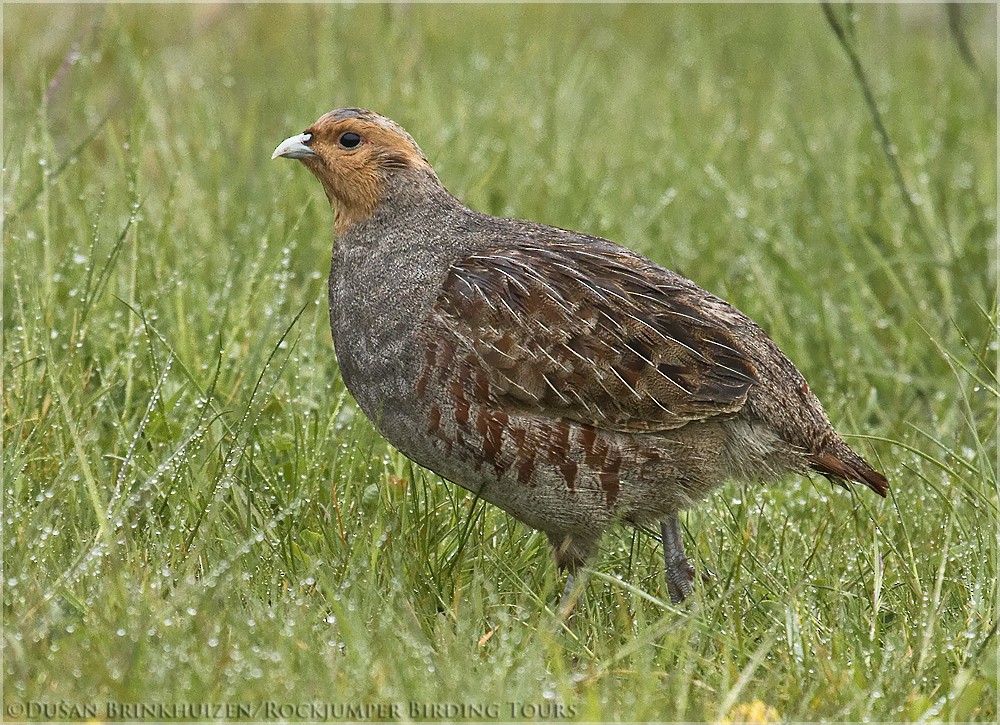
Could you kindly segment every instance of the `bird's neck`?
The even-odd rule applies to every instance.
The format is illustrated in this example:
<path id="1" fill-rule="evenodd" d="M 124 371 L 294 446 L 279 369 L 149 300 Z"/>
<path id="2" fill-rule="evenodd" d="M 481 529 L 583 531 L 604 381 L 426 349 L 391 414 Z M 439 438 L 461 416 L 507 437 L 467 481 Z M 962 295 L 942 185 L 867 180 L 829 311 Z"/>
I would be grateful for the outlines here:
<path id="1" fill-rule="evenodd" d="M 429 166 L 394 169 L 392 174 L 372 180 L 371 187 L 358 194 L 338 194 L 335 203 L 336 209 L 334 226 L 336 237 L 341 238 L 348 234 L 352 228 L 361 223 L 368 222 L 377 216 L 386 219 L 404 216 L 415 209 L 445 208 L 458 203 L 447 191 L 433 170 Z"/>

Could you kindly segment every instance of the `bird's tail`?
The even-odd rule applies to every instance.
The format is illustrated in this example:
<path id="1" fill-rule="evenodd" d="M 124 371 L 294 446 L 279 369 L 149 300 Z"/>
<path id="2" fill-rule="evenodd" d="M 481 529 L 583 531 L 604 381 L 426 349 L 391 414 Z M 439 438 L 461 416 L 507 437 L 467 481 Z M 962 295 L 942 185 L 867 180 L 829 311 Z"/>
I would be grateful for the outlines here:
<path id="1" fill-rule="evenodd" d="M 842 441 L 837 441 L 838 445 L 826 449 L 820 452 L 809 455 L 810 467 L 828 478 L 832 481 L 846 487 L 845 480 L 864 484 L 882 497 L 886 497 L 888 490 L 888 482 L 885 476 L 876 470 Z"/>

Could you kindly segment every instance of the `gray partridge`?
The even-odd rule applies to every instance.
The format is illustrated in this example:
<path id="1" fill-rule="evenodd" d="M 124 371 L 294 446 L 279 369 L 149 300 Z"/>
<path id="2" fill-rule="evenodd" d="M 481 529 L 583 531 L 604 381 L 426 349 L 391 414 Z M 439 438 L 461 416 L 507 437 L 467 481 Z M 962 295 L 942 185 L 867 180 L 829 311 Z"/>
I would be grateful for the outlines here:
<path id="1" fill-rule="evenodd" d="M 694 570 L 686 560 L 677 516 L 727 480 L 772 480 L 790 472 L 818 472 L 838 483 L 859 482 L 885 497 L 888 481 L 840 439 L 802 375 L 759 326 L 725 301 L 638 254 L 608 240 L 527 221 L 493 217 L 468 208 L 446 190 L 413 138 L 396 123 L 366 109 L 334 109 L 276 148 L 272 157 L 297 158 L 317 177 L 336 212 L 329 295 L 333 341 L 344 382 L 362 410 L 390 443 L 411 459 L 548 535 L 558 566 L 572 574 L 593 555 L 603 531 L 613 522 L 661 524 L 669 596 L 675 604 L 689 594 Z"/>

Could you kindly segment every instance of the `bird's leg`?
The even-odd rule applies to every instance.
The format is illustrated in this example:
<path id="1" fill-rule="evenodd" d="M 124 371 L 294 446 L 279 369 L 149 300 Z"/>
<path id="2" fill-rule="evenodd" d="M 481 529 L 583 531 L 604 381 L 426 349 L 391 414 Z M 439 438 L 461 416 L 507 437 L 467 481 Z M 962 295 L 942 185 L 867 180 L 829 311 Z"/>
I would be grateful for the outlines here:
<path id="1" fill-rule="evenodd" d="M 669 595 L 672 603 L 677 604 L 683 601 L 691 591 L 694 574 L 694 569 L 685 556 L 681 531 L 678 518 L 676 512 L 661 521 L 661 532 L 664 551 L 665 569 L 665 574 Z"/>
<path id="2" fill-rule="evenodd" d="M 560 618 L 565 619 L 570 615 L 583 592 L 589 579 L 586 569 L 574 569 L 569 571 L 564 589 L 560 599 L 557 611 Z"/>
<path id="3" fill-rule="evenodd" d="M 553 532 L 546 532 L 553 547 L 554 556 L 559 571 L 567 571 L 568 575 L 563 593 L 558 606 L 559 616 L 564 619 L 568 617 L 585 588 L 588 578 L 587 571 L 583 565 L 593 551 L 594 541 L 590 539 Z"/>

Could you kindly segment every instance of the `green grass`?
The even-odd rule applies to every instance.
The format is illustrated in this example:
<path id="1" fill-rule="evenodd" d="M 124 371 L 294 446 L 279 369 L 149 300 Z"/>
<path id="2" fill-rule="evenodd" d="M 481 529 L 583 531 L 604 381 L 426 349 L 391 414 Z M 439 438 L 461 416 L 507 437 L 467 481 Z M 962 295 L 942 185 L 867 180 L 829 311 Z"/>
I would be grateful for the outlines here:
<path id="1" fill-rule="evenodd" d="M 24 703 L 403 703 L 466 703 L 504 719 L 564 713 L 576 719 L 715 719 L 756 702 L 758 716 L 795 720 L 996 720 L 997 689 L 996 9 L 965 6 L 965 28 L 980 71 L 964 63 L 942 7 L 858 7 L 849 31 L 914 204 L 906 204 L 858 80 L 819 6 L 7 6 L 3 10 L 3 526 L 4 708 L 8 717 Z M 273 146 L 332 107 L 366 105 L 399 121 L 417 138 L 448 187 L 473 207 L 601 234 L 634 247 L 724 296 L 760 322 L 802 370 L 837 425 L 892 481 L 889 500 L 797 477 L 765 488 L 729 484 L 684 518 L 689 553 L 712 576 L 681 611 L 668 607 L 656 537 L 619 528 L 606 537 L 584 600 L 567 628 L 552 613 L 561 585 L 543 537 L 403 459 L 377 436 L 343 388 L 328 332 L 325 285 L 333 217 L 314 178 L 293 163 L 268 161 Z"/>

